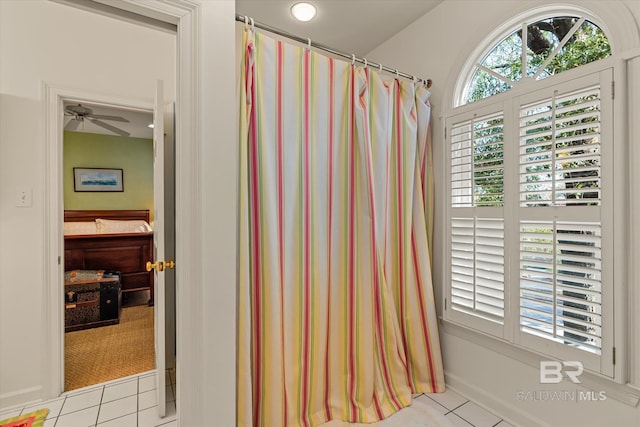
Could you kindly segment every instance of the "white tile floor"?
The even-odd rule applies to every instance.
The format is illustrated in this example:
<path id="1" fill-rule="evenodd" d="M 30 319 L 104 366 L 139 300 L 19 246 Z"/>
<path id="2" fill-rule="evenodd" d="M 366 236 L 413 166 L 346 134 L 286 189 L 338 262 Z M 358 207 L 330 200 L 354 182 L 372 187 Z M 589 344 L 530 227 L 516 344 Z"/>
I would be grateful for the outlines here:
<path id="1" fill-rule="evenodd" d="M 442 414 L 453 426 L 468 427 L 514 427 L 499 417 L 453 391 L 449 389 L 445 393 L 435 394 L 424 394 L 413 400 L 416 401 L 421 401 Z"/>
<path id="2" fill-rule="evenodd" d="M 449 388 L 446 392 L 437 394 L 421 394 L 414 397 L 411 405 L 399 411 L 381 422 L 369 424 L 351 424 L 335 420 L 321 425 L 321 427 L 440 427 L 513 427 L 504 420 L 458 394 Z"/>
<path id="3" fill-rule="evenodd" d="M 167 417 L 160 419 L 157 415 L 157 404 L 155 370 L 134 376 L 114 381 L 69 392 L 56 399 L 30 406 L 0 412 L 0 420 L 47 407 L 49 412 L 43 427 L 154 427 L 158 426 L 169 427 L 176 427 L 175 376 L 175 371 L 167 371 L 166 406 Z"/>
<path id="4" fill-rule="evenodd" d="M 0 412 L 0 420 L 36 410 L 45 407 L 50 411 L 43 427 L 177 427 L 175 393 L 175 371 L 168 371 L 166 395 L 167 405 L 167 417 L 160 419 L 157 414 L 155 371 L 150 371 L 142 374 L 103 384 L 69 392 L 59 398 L 31 406 Z M 419 426 L 442 427 L 513 427 L 509 423 L 449 389 L 445 393 L 435 394 L 424 394 L 414 397 L 413 404 L 380 423 L 370 424 L 366 426 L 392 427 Z M 329 427 L 355 425 L 333 421 L 323 425 Z"/>

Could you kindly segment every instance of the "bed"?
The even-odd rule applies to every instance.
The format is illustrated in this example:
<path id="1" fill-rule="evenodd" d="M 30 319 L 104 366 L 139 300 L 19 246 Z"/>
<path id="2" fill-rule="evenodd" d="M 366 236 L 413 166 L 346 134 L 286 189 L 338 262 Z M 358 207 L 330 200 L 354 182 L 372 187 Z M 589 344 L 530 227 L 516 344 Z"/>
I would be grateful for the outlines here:
<path id="1" fill-rule="evenodd" d="M 123 294 L 143 290 L 150 290 L 149 305 L 153 305 L 154 295 L 153 272 L 146 272 L 146 263 L 153 260 L 153 232 L 149 224 L 149 210 L 64 210 L 64 245 L 65 271 L 78 270 L 112 270 L 119 271 L 121 275 L 121 285 Z"/>

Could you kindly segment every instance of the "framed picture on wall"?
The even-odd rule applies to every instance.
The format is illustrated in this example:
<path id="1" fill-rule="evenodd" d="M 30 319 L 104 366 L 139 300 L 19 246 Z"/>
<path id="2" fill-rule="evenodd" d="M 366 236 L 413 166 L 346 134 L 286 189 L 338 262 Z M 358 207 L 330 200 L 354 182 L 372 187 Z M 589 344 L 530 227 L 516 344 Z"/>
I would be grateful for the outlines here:
<path id="1" fill-rule="evenodd" d="M 87 168 L 73 167 L 74 177 L 74 191 L 79 192 L 124 192 L 123 181 L 123 169 L 91 168 Z"/>

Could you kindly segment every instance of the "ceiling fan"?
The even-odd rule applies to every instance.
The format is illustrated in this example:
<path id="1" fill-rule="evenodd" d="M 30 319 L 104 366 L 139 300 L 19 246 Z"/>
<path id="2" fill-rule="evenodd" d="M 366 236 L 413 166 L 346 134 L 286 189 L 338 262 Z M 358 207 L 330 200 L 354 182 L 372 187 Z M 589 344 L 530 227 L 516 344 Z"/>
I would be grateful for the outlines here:
<path id="1" fill-rule="evenodd" d="M 69 105 L 65 107 L 65 115 L 74 117 L 65 125 L 65 130 L 69 130 L 72 131 L 77 129 L 80 124 L 86 119 L 96 125 L 122 136 L 129 136 L 130 133 L 103 121 L 105 120 L 130 123 L 129 121 L 123 117 L 117 116 L 103 115 L 93 114 L 93 110 L 80 104 L 75 105 Z"/>

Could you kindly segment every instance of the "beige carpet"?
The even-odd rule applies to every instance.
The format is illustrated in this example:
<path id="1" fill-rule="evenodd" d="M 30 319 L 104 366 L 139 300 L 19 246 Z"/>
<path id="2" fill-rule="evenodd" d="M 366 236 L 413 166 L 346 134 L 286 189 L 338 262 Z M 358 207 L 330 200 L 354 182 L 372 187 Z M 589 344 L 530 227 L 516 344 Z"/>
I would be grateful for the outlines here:
<path id="1" fill-rule="evenodd" d="M 154 353 L 154 309 L 145 305 L 123 308 L 119 324 L 65 333 L 65 391 L 72 390 L 147 371 L 155 368 Z"/>

